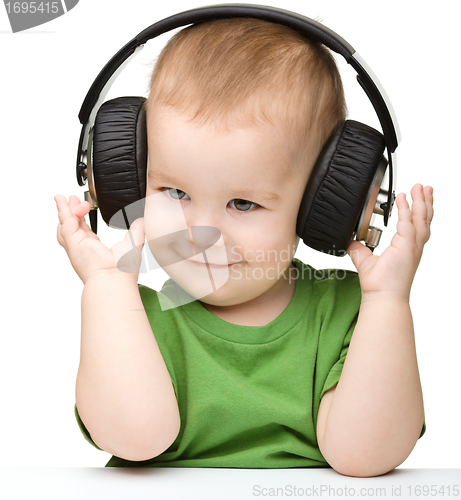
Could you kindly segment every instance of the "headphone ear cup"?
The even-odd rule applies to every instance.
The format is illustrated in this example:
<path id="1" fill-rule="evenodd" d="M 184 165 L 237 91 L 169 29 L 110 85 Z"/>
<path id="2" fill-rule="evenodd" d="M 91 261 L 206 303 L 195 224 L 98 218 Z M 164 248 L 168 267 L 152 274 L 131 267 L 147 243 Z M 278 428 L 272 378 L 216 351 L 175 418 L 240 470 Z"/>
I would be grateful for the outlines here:
<path id="1" fill-rule="evenodd" d="M 355 121 L 347 120 L 333 133 L 322 150 L 310 176 L 300 207 L 297 222 L 297 233 L 307 246 L 319 251 L 339 256 L 345 255 L 357 225 L 358 219 L 367 200 L 368 193 L 384 152 L 385 144 L 384 136 L 373 128 Z"/>
<path id="2" fill-rule="evenodd" d="M 124 217 L 112 217 L 127 206 L 144 199 L 146 195 L 147 141 L 145 98 L 141 97 L 120 97 L 104 103 L 98 111 L 95 122 L 93 140 L 93 156 L 92 167 L 97 201 L 103 220 L 112 227 L 127 229 L 127 220 L 123 211 Z M 143 217 L 143 203 L 137 203 L 131 207 L 128 227 L 137 217 Z"/>

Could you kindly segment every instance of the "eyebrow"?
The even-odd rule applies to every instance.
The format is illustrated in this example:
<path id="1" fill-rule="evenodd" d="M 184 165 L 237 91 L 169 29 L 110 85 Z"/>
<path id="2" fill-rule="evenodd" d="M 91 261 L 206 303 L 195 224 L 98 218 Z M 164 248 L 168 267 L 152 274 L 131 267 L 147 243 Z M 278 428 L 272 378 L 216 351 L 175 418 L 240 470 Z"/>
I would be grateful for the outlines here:
<path id="1" fill-rule="evenodd" d="M 239 197 L 235 199 L 241 199 L 250 200 L 253 198 L 257 198 L 265 201 L 274 200 L 280 200 L 280 196 L 278 194 L 268 191 L 265 189 L 261 189 L 257 191 L 250 189 L 242 188 L 237 191 Z M 181 183 L 175 179 L 171 177 L 165 172 L 156 172 L 150 168 L 148 171 L 148 179 L 151 181 L 160 182 L 166 185 L 176 186 Z"/>

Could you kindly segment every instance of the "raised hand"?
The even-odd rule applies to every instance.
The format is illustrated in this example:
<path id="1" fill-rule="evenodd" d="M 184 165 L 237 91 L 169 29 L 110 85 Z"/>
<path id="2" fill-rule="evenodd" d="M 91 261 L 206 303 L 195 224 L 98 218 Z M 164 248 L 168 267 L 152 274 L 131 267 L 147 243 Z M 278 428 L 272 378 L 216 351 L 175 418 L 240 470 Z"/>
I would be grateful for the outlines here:
<path id="1" fill-rule="evenodd" d="M 121 257 L 127 254 L 132 258 L 129 264 L 129 270 L 135 281 L 137 281 L 139 267 L 141 260 L 141 251 L 144 239 L 143 219 L 138 219 L 132 224 L 123 241 L 117 243 L 110 249 L 105 246 L 87 224 L 84 217 L 90 211 L 90 204 L 85 201 L 81 202 L 77 196 L 71 195 L 68 203 L 64 196 L 59 194 L 54 197 L 57 206 L 59 222 L 57 232 L 57 238 L 60 245 L 64 247 L 75 271 L 84 283 L 92 276 L 100 272 L 111 273 L 127 272 L 126 261 L 124 272 L 117 268 L 117 263 Z"/>
<path id="2" fill-rule="evenodd" d="M 412 283 L 421 258 L 424 246 L 430 236 L 430 227 L 433 216 L 433 189 L 429 186 L 424 187 L 420 184 L 416 184 L 411 191 L 411 196 L 413 201 L 411 210 L 404 193 L 398 195 L 396 201 L 399 219 L 397 225 L 397 231 L 393 238 L 389 247 L 379 256 L 375 255 L 364 245 L 357 241 L 352 242 L 347 250 L 358 272 L 363 296 L 368 294 L 368 298 L 378 293 L 384 293 L 389 297 L 394 297 L 400 300 L 408 301 Z"/>

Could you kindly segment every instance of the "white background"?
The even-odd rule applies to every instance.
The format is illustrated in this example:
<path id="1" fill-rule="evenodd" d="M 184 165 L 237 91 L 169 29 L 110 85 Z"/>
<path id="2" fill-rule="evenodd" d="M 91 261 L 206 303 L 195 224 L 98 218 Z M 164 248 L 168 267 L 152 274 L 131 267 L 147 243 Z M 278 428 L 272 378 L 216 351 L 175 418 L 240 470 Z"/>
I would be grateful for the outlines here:
<path id="1" fill-rule="evenodd" d="M 173 0 L 159 2 L 152 0 L 82 0 L 71 12 L 53 21 L 22 33 L 12 34 L 4 8 L 0 6 L 1 102 L 0 128 L 3 218 L 1 242 L 2 288 L 0 367 L 2 448 L 0 465 L 104 466 L 110 455 L 92 448 L 81 435 L 73 415 L 75 381 L 79 360 L 81 283 L 56 239 L 57 216 L 53 197 L 56 193 L 84 195 L 75 178 L 75 163 L 80 127 L 77 117 L 81 103 L 96 75 L 113 54 L 145 27 L 165 17 L 190 8 L 222 2 Z M 458 9 L 455 0 L 423 1 L 388 0 L 380 3 L 367 0 L 266 0 L 265 4 L 289 9 L 319 20 L 345 38 L 357 50 L 377 74 L 392 101 L 404 139 L 398 149 L 398 191 L 408 192 L 416 182 L 433 185 L 436 211 L 432 234 L 414 283 L 411 301 L 415 324 L 417 351 L 424 394 L 427 432 L 402 467 L 421 468 L 461 468 L 459 353 L 461 349 L 459 315 L 459 215 L 457 199 L 460 181 L 458 148 L 460 132 Z M 146 46 L 140 57 L 113 88 L 111 95 L 145 95 L 150 70 L 164 39 Z M 350 117 L 379 127 L 370 104 L 354 78 L 354 72 L 339 60 L 345 81 Z M 304 247 L 296 255 L 315 267 L 353 267 L 348 258 L 325 257 Z M 124 233 L 104 227 L 100 219 L 100 236 L 109 245 Z M 390 242 L 397 217 L 394 213 L 377 254 Z M 164 281 L 160 274 L 142 278 Z"/>

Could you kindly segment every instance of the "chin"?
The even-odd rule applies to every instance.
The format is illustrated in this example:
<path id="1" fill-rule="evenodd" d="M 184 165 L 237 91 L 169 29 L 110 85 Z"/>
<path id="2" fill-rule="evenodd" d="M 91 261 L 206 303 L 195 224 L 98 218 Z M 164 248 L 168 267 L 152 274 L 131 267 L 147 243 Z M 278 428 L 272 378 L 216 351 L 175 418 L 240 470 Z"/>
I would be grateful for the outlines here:
<path id="1" fill-rule="evenodd" d="M 248 301 L 248 298 L 242 297 L 241 293 L 238 297 L 231 296 L 221 289 L 225 287 L 221 287 L 221 288 L 208 295 L 203 297 L 198 300 L 203 303 L 211 306 L 220 307 L 226 307 L 241 304 Z"/>
<path id="2" fill-rule="evenodd" d="M 262 287 L 257 289 L 250 289 L 249 286 L 241 286 L 236 289 L 231 290 L 227 284 L 213 292 L 199 299 L 203 303 L 217 307 L 225 307 L 234 306 L 251 302 L 262 297 L 272 286 L 268 286 L 267 288 Z"/>
<path id="3" fill-rule="evenodd" d="M 222 294 L 222 289 L 227 287 L 227 283 L 229 280 L 229 271 L 227 266 L 211 270 L 212 281 L 206 267 L 197 266 L 187 261 L 183 261 L 163 268 L 166 273 L 182 288 L 188 293 L 197 299 L 201 299 L 205 297 L 212 296 L 217 293 Z"/>

